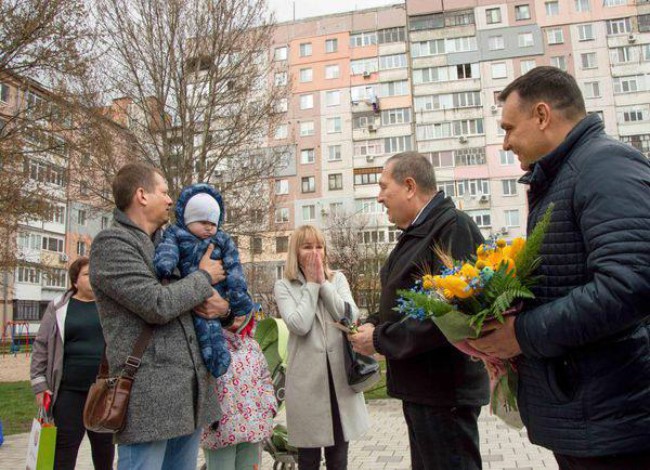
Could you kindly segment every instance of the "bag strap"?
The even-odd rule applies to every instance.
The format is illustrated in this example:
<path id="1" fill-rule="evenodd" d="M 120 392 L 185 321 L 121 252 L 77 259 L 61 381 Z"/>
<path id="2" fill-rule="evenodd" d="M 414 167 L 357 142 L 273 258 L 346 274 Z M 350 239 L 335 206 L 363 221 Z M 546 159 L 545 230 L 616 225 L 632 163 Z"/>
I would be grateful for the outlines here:
<path id="1" fill-rule="evenodd" d="M 131 354 L 127 358 L 122 371 L 122 375 L 133 379 L 141 363 L 142 356 L 151 339 L 153 333 L 153 329 L 150 324 L 145 323 L 136 341 Z M 109 376 L 109 368 L 106 353 L 106 346 L 105 344 L 99 371 L 99 377 L 106 378 Z"/>

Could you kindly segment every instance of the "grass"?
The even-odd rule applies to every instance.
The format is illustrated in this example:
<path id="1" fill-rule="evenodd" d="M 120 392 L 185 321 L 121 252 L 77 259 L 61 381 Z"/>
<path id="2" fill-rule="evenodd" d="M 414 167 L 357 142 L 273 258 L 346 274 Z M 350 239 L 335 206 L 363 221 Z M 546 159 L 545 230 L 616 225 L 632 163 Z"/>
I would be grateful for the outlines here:
<path id="1" fill-rule="evenodd" d="M 0 420 L 2 420 L 4 434 L 7 435 L 29 432 L 31 428 L 32 419 L 36 416 L 37 409 L 33 393 L 29 381 L 22 381 L 18 382 L 4 382 L 0 383 Z"/>
<path id="2" fill-rule="evenodd" d="M 386 367 L 385 360 L 381 359 L 379 362 L 382 372 L 382 376 L 380 380 L 377 385 L 370 390 L 364 393 L 366 401 L 376 399 L 382 399 L 389 398 L 387 394 L 386 383 Z"/>

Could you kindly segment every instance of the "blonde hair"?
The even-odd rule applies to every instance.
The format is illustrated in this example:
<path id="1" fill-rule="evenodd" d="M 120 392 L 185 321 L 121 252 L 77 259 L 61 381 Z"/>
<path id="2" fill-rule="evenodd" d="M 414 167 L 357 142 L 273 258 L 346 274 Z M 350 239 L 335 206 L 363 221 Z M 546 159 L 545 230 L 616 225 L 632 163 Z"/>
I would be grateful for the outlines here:
<path id="1" fill-rule="evenodd" d="M 326 279 L 331 280 L 333 273 L 328 264 L 327 246 L 325 238 L 323 234 L 317 227 L 310 225 L 304 225 L 297 228 L 290 237 L 288 254 L 285 266 L 284 277 L 291 281 L 298 280 L 301 272 L 298 261 L 298 251 L 301 245 L 310 240 L 315 240 L 323 245 L 324 253 L 323 265 Z"/>

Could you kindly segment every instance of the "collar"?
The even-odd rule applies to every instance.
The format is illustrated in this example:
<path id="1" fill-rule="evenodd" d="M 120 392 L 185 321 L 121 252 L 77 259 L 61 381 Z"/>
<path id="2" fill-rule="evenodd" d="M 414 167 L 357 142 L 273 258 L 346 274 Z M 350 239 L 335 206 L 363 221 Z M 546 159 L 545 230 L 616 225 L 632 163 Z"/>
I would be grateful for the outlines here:
<path id="1" fill-rule="evenodd" d="M 129 218 L 126 213 L 119 209 L 115 208 L 113 212 L 114 220 L 122 225 L 140 232 L 150 239 L 155 243 L 161 239 L 162 232 L 162 228 L 157 229 L 152 235 L 151 237 L 138 225 Z"/>
<path id="2" fill-rule="evenodd" d="M 421 237 L 427 236 L 431 228 L 431 224 L 441 217 L 446 212 L 450 209 L 456 209 L 453 200 L 449 197 L 445 197 L 443 191 L 439 191 L 430 202 L 417 220 L 417 223 L 413 223 L 398 236 L 398 240 L 408 234 L 408 236 Z"/>
<path id="3" fill-rule="evenodd" d="M 413 221 L 407 229 L 413 227 L 420 225 L 427 218 L 428 214 L 444 200 L 444 191 L 438 191 L 430 200 L 419 212 Z"/>

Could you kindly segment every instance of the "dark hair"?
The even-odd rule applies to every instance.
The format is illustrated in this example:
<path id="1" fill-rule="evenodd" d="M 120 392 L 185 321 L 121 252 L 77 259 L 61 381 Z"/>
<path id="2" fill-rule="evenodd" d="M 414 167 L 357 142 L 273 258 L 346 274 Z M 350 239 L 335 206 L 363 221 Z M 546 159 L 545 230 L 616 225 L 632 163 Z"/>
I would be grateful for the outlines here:
<path id="1" fill-rule="evenodd" d="M 89 265 L 89 258 L 84 256 L 83 256 L 76 259 L 70 266 L 68 270 L 68 273 L 71 284 L 71 289 L 74 293 L 78 292 L 76 286 L 78 279 L 80 273 L 83 267 Z"/>
<path id="2" fill-rule="evenodd" d="M 555 67 L 547 66 L 540 66 L 533 69 L 511 82 L 498 96 L 499 101 L 505 101 L 511 93 L 516 91 L 521 99 L 522 103 L 529 104 L 539 101 L 543 101 L 549 104 L 552 108 L 562 111 L 567 119 L 574 120 L 584 117 L 586 113 L 584 98 L 573 76 Z"/>
<path id="3" fill-rule="evenodd" d="M 116 207 L 123 211 L 129 208 L 132 202 L 134 195 L 138 188 L 143 188 L 149 192 L 153 191 L 155 187 L 155 174 L 163 176 L 160 170 L 144 162 L 136 162 L 127 164 L 121 167 L 114 179 L 112 185 L 113 195 Z"/>
<path id="4" fill-rule="evenodd" d="M 434 169 L 429 160 L 423 155 L 417 152 L 410 151 L 396 154 L 389 158 L 385 163 L 385 167 L 392 163 L 391 177 L 401 184 L 408 178 L 412 178 L 420 189 L 426 194 L 430 194 L 436 191 L 436 181 Z"/>

